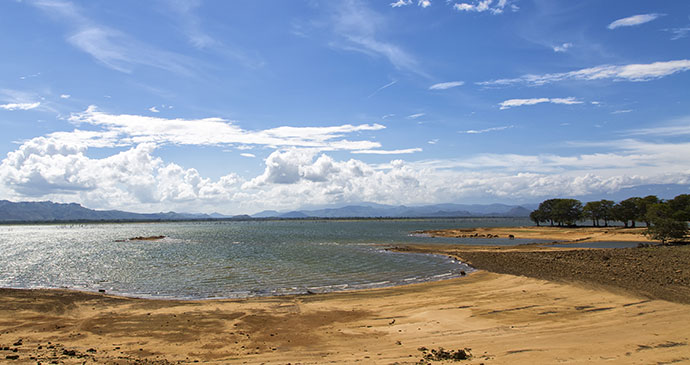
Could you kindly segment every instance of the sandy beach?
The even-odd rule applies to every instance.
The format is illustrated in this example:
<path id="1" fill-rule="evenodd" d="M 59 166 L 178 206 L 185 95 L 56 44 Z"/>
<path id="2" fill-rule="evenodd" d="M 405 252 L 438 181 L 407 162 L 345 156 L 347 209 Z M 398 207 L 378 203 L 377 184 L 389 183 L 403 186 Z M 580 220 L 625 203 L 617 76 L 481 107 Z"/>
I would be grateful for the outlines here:
<path id="1" fill-rule="evenodd" d="M 397 287 L 325 294 L 229 300 L 186 301 L 151 300 L 115 297 L 104 294 L 54 290 L 28 290 L 0 289 L 0 361 L 16 363 L 146 363 L 157 364 L 207 362 L 214 363 L 312 364 L 337 363 L 415 364 L 432 351 L 466 349 L 472 357 L 459 363 L 475 364 L 556 363 L 690 363 L 690 295 L 688 273 L 690 249 L 683 246 L 617 250 L 528 247 L 474 247 L 451 245 L 404 246 L 397 249 L 453 255 L 483 270 L 456 279 Z M 664 290 L 649 289 L 664 286 Z M 655 279 L 639 280 L 645 276 Z"/>
<path id="2" fill-rule="evenodd" d="M 489 227 L 458 229 L 452 229 L 420 231 L 419 233 L 427 234 L 434 237 L 472 237 L 483 238 L 488 236 L 502 238 L 508 238 L 511 234 L 515 238 L 570 242 L 654 242 L 644 235 L 646 228 L 642 227 L 634 228 L 612 227 L 580 227 L 536 226 L 524 226 L 522 227 Z"/>

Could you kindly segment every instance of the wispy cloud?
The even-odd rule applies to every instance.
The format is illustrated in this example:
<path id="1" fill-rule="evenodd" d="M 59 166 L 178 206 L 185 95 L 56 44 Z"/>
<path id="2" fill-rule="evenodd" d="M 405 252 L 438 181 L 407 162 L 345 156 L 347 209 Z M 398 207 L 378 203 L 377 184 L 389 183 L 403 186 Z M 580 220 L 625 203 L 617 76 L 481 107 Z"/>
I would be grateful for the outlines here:
<path id="1" fill-rule="evenodd" d="M 673 34 L 671 38 L 671 40 L 678 40 L 684 38 L 686 38 L 690 33 L 690 27 L 681 27 L 677 28 L 668 28 L 663 30 Z"/>
<path id="2" fill-rule="evenodd" d="M 18 110 L 29 110 L 34 109 L 40 106 L 41 102 L 36 102 L 32 103 L 14 103 L 2 104 L 0 105 L 0 109 L 3 109 L 11 111 Z"/>
<path id="3" fill-rule="evenodd" d="M 207 145 L 257 145 L 273 147 L 297 147 L 327 150 L 364 150 L 380 148 L 381 143 L 365 140 L 347 140 L 344 136 L 355 132 L 383 130 L 385 126 L 378 124 L 344 125 L 320 127 L 295 127 L 283 126 L 269 129 L 252 131 L 243 129 L 231 122 L 218 118 L 209 118 L 190 120 L 165 118 L 126 114 L 114 115 L 98 111 L 96 107 L 91 106 L 85 112 L 73 114 L 69 120 L 78 125 L 85 124 L 102 128 L 97 131 L 81 131 L 53 133 L 49 136 L 81 146 L 108 147 L 136 145 L 143 143 L 202 146 Z"/>
<path id="4" fill-rule="evenodd" d="M 472 12 L 485 12 L 487 11 L 495 15 L 502 14 L 508 2 L 507 0 L 498 0 L 493 6 L 494 0 L 480 0 L 478 1 L 474 1 L 471 3 L 457 3 L 453 5 L 453 8 L 459 11 Z M 512 10 L 517 10 L 514 6 Z"/>
<path id="5" fill-rule="evenodd" d="M 435 84 L 430 86 L 428 90 L 444 90 L 456 87 L 461 86 L 465 83 L 462 81 L 453 81 L 449 82 L 444 82 Z"/>
<path id="6" fill-rule="evenodd" d="M 371 94 L 367 97 L 369 98 L 373 97 L 375 95 L 379 92 L 383 90 L 396 84 L 397 82 L 397 80 L 393 80 L 393 81 L 385 85 L 384 85 L 376 90 Z"/>
<path id="7" fill-rule="evenodd" d="M 562 43 L 564 44 L 554 46 L 552 47 L 554 51 L 554 52 L 561 53 L 565 52 L 574 45 L 571 43 Z"/>
<path id="8" fill-rule="evenodd" d="M 662 136 L 666 137 L 671 136 L 685 136 L 690 135 L 690 116 L 686 116 L 672 121 L 669 123 L 653 127 L 645 128 L 641 128 L 629 130 L 623 133 L 624 135 L 635 136 L 645 135 L 650 136 Z"/>
<path id="9" fill-rule="evenodd" d="M 483 86 L 509 86 L 517 84 L 524 84 L 533 86 L 537 86 L 557 82 L 571 80 L 582 80 L 587 81 L 598 80 L 631 81 L 635 82 L 648 81 L 668 76 L 676 73 L 690 70 L 690 60 L 686 59 L 681 60 L 665 61 L 646 64 L 612 65 L 604 65 L 562 73 L 555 73 L 539 75 L 528 74 L 517 78 L 507 79 L 501 79 L 479 82 L 476 84 Z"/>
<path id="10" fill-rule="evenodd" d="M 425 113 L 415 113 L 417 114 L 413 114 L 406 117 L 406 118 L 411 119 L 416 119 L 425 115 Z"/>
<path id="11" fill-rule="evenodd" d="M 183 55 L 161 50 L 151 44 L 143 43 L 119 30 L 98 24 L 84 14 L 81 9 L 69 2 L 54 0 L 41 0 L 30 3 L 52 16 L 57 18 L 73 28 L 72 34 L 67 38 L 68 42 L 77 48 L 87 53 L 104 65 L 115 70 L 130 74 L 135 66 L 147 66 L 162 69 L 180 74 L 191 74 L 191 60 Z"/>
<path id="12" fill-rule="evenodd" d="M 399 0 L 389 4 L 391 7 L 396 8 L 410 5 L 412 4 L 412 0 Z M 431 1 L 429 0 L 417 0 L 417 5 L 423 8 L 427 8 L 431 5 Z"/>
<path id="13" fill-rule="evenodd" d="M 583 102 L 578 100 L 573 97 L 569 97 L 565 98 L 542 98 L 520 99 L 511 99 L 504 101 L 499 104 L 501 110 L 508 109 L 514 107 L 524 106 L 529 105 L 533 105 L 543 103 L 564 104 L 569 105 L 578 104 L 582 104 Z"/>
<path id="14" fill-rule="evenodd" d="M 644 14 L 636 15 L 616 20 L 609 24 L 607 28 L 612 30 L 621 27 L 626 27 L 640 25 L 645 23 L 650 22 L 665 14 L 649 13 L 651 14 Z"/>
<path id="15" fill-rule="evenodd" d="M 69 94 L 62 94 L 61 93 L 60 98 L 64 99 L 68 99 L 72 96 Z"/>
<path id="16" fill-rule="evenodd" d="M 157 109 L 156 106 L 153 106 L 148 109 L 148 110 L 154 113 L 158 113 L 161 111 Z"/>
<path id="17" fill-rule="evenodd" d="M 626 109 L 622 110 L 616 110 L 610 113 L 613 114 L 620 114 L 629 113 L 633 111 L 632 109 Z"/>
<path id="18" fill-rule="evenodd" d="M 359 150 L 351 151 L 351 153 L 356 154 L 373 154 L 383 155 L 406 154 L 410 154 L 418 152 L 422 152 L 422 148 L 411 148 L 409 149 L 387 150 Z"/>
<path id="19" fill-rule="evenodd" d="M 390 6 L 395 8 L 409 5 L 412 3 L 412 0 L 398 0 L 398 1 L 391 3 L 390 2 Z"/>
<path id="20" fill-rule="evenodd" d="M 256 156 L 254 154 L 250 153 L 240 153 L 240 156 L 251 158 L 255 158 Z"/>
<path id="21" fill-rule="evenodd" d="M 379 28 L 384 21 L 380 15 L 367 7 L 365 3 L 355 0 L 350 0 L 340 3 L 334 21 L 335 32 L 346 40 L 348 44 L 341 47 L 342 49 L 361 52 L 371 56 L 380 56 L 384 57 L 398 69 L 405 70 L 425 75 L 424 71 L 419 65 L 417 60 L 399 46 L 390 42 L 381 40 L 378 32 Z"/>
<path id="22" fill-rule="evenodd" d="M 460 133 L 467 134 L 481 134 L 491 132 L 500 131 L 512 128 L 514 128 L 514 125 L 510 125 L 506 126 L 502 126 L 489 128 L 478 130 L 472 130 L 460 131 Z"/>

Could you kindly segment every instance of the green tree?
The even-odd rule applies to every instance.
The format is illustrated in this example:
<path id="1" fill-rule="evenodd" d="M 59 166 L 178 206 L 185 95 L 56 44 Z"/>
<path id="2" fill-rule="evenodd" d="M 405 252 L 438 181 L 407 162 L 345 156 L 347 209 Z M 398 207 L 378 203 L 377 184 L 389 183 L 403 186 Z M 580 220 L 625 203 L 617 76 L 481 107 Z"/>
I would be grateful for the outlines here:
<path id="1" fill-rule="evenodd" d="M 672 199 L 668 201 L 669 206 L 675 219 L 685 221 L 690 221 L 690 194 L 681 194 Z"/>
<path id="2" fill-rule="evenodd" d="M 604 220 L 604 223 L 605 227 L 608 227 L 608 222 L 615 219 L 614 217 L 613 210 L 614 205 L 615 207 L 615 202 L 610 200 L 601 200 L 600 203 L 601 203 L 600 210 L 601 208 L 600 214 L 600 218 Z"/>
<path id="3" fill-rule="evenodd" d="M 560 226 L 565 225 L 574 225 L 582 216 L 582 204 L 579 200 L 573 199 L 555 199 L 556 201 L 553 207 L 552 214 L 554 222 L 555 220 Z"/>
<path id="4" fill-rule="evenodd" d="M 532 211 L 529 216 L 532 221 L 539 227 L 541 222 L 547 222 L 549 221 L 547 216 L 542 210 L 538 209 Z"/>
<path id="5" fill-rule="evenodd" d="M 631 223 L 630 227 L 635 228 L 635 221 L 639 216 L 639 205 L 638 201 L 642 198 L 636 197 L 632 197 L 627 199 L 620 202 L 613 207 L 613 213 L 614 219 L 623 223 L 626 228 L 629 227 L 628 222 L 632 222 Z"/>
<path id="6" fill-rule="evenodd" d="M 661 241 L 662 245 L 671 240 L 683 240 L 689 231 L 687 221 L 676 219 L 674 215 L 674 211 L 671 204 L 667 203 L 657 203 L 652 205 L 647 208 L 647 219 L 651 224 L 647 229 L 646 235 L 653 239 Z"/>
<path id="7" fill-rule="evenodd" d="M 651 223 L 647 217 L 647 212 L 649 207 L 653 205 L 661 202 L 657 196 L 653 195 L 649 195 L 645 197 L 637 200 L 635 202 L 637 205 L 637 212 L 638 216 L 636 220 L 645 222 L 646 226 L 649 227 Z"/>
<path id="8" fill-rule="evenodd" d="M 595 201 L 593 202 L 588 202 L 584 205 L 583 210 L 583 215 L 588 218 L 592 220 L 592 226 L 599 226 L 599 221 L 602 217 L 601 218 L 602 209 L 601 207 L 603 202 L 599 201 Z"/>

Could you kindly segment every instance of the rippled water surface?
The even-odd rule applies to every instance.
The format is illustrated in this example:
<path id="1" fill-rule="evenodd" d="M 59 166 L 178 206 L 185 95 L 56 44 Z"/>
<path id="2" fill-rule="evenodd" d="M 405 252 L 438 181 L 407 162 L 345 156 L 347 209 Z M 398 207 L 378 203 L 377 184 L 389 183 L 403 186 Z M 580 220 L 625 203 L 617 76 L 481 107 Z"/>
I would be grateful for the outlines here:
<path id="1" fill-rule="evenodd" d="M 458 276 L 461 271 L 468 271 L 468 267 L 443 256 L 392 253 L 384 250 L 382 245 L 405 243 L 445 243 L 516 244 L 522 241 L 444 239 L 412 236 L 411 232 L 417 230 L 485 226 L 513 226 L 530 224 L 522 219 L 475 218 L 471 219 L 407 220 L 199 222 L 62 225 L 0 225 L 0 286 L 20 288 L 67 288 L 93 291 L 103 289 L 111 293 L 143 297 L 172 298 L 218 298 L 328 291 L 404 284 Z M 155 241 L 128 241 L 130 237 L 166 235 L 165 239 Z"/>

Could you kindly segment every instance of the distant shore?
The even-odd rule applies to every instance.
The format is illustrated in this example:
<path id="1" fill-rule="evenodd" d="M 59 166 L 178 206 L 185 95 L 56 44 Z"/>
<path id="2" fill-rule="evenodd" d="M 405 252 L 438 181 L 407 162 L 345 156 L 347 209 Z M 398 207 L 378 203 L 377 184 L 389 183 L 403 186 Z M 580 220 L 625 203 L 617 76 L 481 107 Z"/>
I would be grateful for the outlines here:
<path id="1" fill-rule="evenodd" d="M 567 243 L 582 242 L 642 242 L 647 243 L 654 242 L 644 235 L 646 228 L 600 227 L 569 227 L 547 226 L 525 226 L 521 227 L 489 227 L 454 229 L 432 230 L 419 231 L 419 233 L 427 234 L 433 237 L 473 237 L 482 238 L 490 236 L 498 238 L 508 238 L 512 235 L 514 238 L 523 239 L 533 239 L 555 241 Z"/>
<path id="2" fill-rule="evenodd" d="M 149 300 L 61 290 L 0 290 L 0 360 L 16 358 L 19 363 L 57 361 L 67 363 L 142 363 L 160 364 L 201 362 L 267 364 L 301 363 L 305 364 L 336 363 L 415 364 L 433 349 L 466 350 L 472 355 L 466 364 L 575 363 L 667 363 L 690 361 L 690 330 L 690 246 L 654 247 L 623 249 L 587 249 L 557 248 L 534 245 L 504 246 L 429 245 L 399 245 L 395 250 L 450 255 L 482 269 L 463 278 L 394 287 L 324 294 L 199 301 Z"/>

